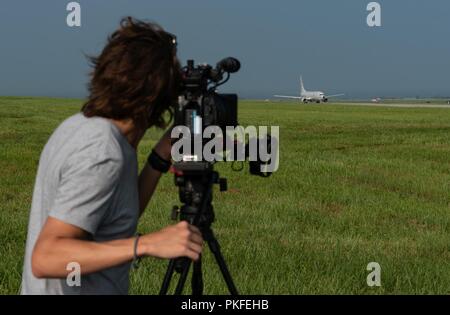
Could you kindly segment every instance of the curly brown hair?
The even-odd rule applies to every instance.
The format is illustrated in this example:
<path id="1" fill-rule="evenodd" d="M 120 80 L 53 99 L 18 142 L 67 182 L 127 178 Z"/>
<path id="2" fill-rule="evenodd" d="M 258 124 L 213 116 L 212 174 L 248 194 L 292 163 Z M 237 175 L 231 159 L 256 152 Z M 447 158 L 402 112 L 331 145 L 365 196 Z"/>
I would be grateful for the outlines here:
<path id="1" fill-rule="evenodd" d="M 86 117 L 97 116 L 119 120 L 131 118 L 138 127 L 144 129 L 154 126 L 164 128 L 173 116 L 173 109 L 176 99 L 181 76 L 180 71 L 180 64 L 176 55 L 176 41 L 174 36 L 164 30 L 157 24 L 146 22 L 127 17 L 122 20 L 119 29 L 109 36 L 107 44 L 99 56 L 89 58 L 94 69 L 91 75 L 91 81 L 89 85 L 89 98 L 83 106 L 82 111 Z M 167 122 L 166 112 L 171 113 Z"/>

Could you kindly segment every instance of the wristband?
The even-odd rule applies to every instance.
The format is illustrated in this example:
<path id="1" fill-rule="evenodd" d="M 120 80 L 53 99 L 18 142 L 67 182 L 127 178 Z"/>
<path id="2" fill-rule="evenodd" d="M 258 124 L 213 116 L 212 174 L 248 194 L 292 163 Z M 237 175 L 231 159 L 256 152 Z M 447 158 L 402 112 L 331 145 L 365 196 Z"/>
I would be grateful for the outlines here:
<path id="1" fill-rule="evenodd" d="M 139 266 L 140 261 L 140 257 L 138 257 L 137 250 L 138 242 L 141 236 L 141 234 L 139 233 L 137 233 L 136 236 L 134 243 L 133 250 L 133 258 L 132 265 L 134 269 L 137 269 Z"/>
<path id="2" fill-rule="evenodd" d="M 148 158 L 148 162 L 151 167 L 156 170 L 162 173 L 167 173 L 171 166 L 171 162 L 164 159 L 153 149 L 151 153 Z"/>

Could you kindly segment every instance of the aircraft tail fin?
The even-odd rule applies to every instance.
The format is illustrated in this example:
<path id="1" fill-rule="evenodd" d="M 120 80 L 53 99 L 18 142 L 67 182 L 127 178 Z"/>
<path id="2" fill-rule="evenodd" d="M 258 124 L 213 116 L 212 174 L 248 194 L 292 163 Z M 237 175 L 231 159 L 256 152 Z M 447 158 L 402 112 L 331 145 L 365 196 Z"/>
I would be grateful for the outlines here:
<path id="1" fill-rule="evenodd" d="M 300 87 L 301 95 L 305 94 L 306 92 L 305 88 L 304 87 L 302 76 L 300 76 Z"/>

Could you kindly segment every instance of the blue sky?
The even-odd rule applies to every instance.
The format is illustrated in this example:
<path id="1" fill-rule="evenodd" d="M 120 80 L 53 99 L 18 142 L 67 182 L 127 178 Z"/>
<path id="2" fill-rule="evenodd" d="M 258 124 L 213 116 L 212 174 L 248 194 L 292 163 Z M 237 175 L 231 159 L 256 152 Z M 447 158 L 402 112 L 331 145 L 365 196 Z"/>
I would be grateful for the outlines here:
<path id="1" fill-rule="evenodd" d="M 368 0 L 301 0 L 293 1 L 239 0 L 217 1 L 195 0 L 107 0 L 80 0 L 82 12 L 82 28 L 69 28 L 66 24 L 66 5 L 71 1 L 59 0 L 1 0 L 0 7 L 0 95 L 23 95 L 69 97 L 86 97 L 89 68 L 84 54 L 96 54 L 100 52 L 108 35 L 116 28 L 121 17 L 129 15 L 158 22 L 169 31 L 177 35 L 179 42 L 179 56 L 182 61 L 192 58 L 199 62 L 213 63 L 226 56 L 235 56 L 242 61 L 242 70 L 233 77 L 223 90 L 229 92 L 234 91 L 247 98 L 265 98 L 275 94 L 298 94 L 299 75 L 303 74 L 307 89 L 321 89 L 328 93 L 344 92 L 350 97 L 358 98 L 380 96 L 450 96 L 450 0 L 378 0 L 382 7 L 382 28 L 369 28 L 366 23 Z"/>

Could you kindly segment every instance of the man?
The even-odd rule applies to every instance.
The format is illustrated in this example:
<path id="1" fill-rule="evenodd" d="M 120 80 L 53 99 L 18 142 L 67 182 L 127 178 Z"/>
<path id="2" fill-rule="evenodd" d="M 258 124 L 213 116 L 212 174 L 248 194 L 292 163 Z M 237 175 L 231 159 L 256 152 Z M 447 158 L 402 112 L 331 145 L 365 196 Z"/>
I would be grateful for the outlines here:
<path id="1" fill-rule="evenodd" d="M 180 81 L 180 67 L 176 54 L 175 38 L 156 25 L 128 18 L 122 21 L 120 28 L 109 37 L 108 42 L 100 56 L 92 59 L 94 68 L 90 85 L 90 95 L 81 112 L 69 118 L 58 127 L 47 143 L 41 155 L 35 185 L 30 216 L 22 282 L 21 294 L 127 294 L 129 286 L 129 271 L 132 261 L 140 257 L 150 256 L 164 258 L 188 257 L 197 260 L 202 250 L 203 241 L 199 229 L 184 222 L 140 237 L 136 235 L 137 221 L 150 200 L 162 173 L 167 171 L 170 166 L 170 139 L 167 132 L 155 147 L 142 171 L 138 177 L 136 149 L 146 130 L 152 126 L 165 127 L 165 114 L 175 102 Z M 71 266 L 80 266 L 81 276 L 80 286 L 74 286 L 66 281 L 67 275 L 72 271 Z"/>

